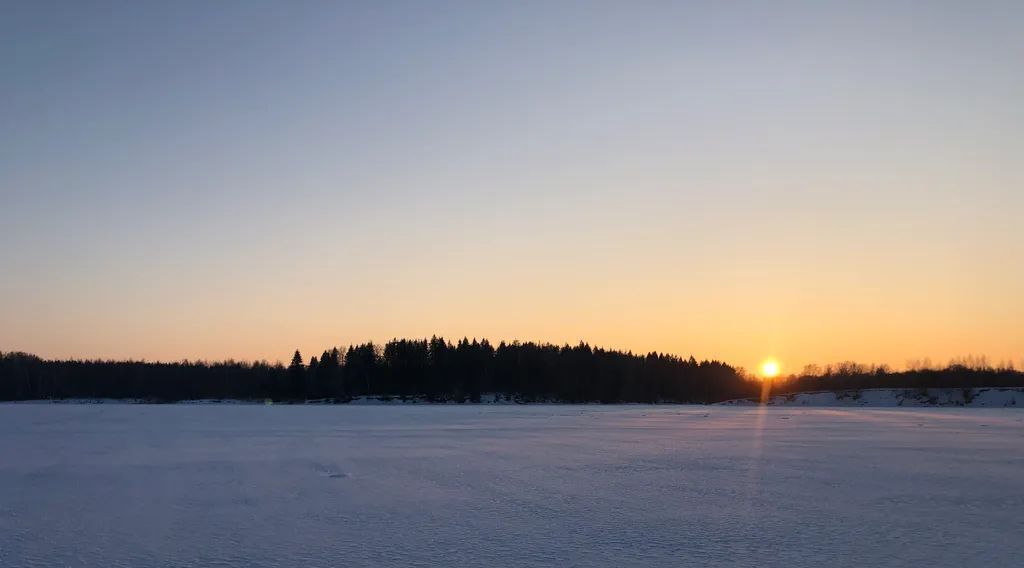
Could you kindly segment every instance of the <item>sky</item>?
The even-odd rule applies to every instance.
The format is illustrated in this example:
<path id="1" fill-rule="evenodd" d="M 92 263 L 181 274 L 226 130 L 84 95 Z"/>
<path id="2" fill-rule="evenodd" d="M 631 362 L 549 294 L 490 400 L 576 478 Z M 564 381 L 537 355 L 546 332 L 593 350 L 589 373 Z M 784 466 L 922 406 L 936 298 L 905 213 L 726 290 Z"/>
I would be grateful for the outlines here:
<path id="1" fill-rule="evenodd" d="M 286 360 L 296 347 L 311 356 L 331 346 L 398 337 L 479 337 L 575 343 L 721 359 L 752 370 L 766 357 L 777 357 L 784 371 L 845 360 L 903 366 L 907 361 L 984 354 L 993 361 L 1024 360 L 1024 3 L 972 1 L 654 2 L 260 2 L 4 1 L 0 24 L 0 351 L 29 351 L 45 357 Z"/>

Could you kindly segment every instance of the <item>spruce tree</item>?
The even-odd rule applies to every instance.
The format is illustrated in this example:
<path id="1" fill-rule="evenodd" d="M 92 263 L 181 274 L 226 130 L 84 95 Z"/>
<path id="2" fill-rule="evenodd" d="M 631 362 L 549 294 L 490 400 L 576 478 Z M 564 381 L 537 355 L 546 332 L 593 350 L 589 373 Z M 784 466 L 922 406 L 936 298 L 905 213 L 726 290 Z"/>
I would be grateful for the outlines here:
<path id="1" fill-rule="evenodd" d="M 305 368 L 300 350 L 296 350 L 288 368 L 288 372 L 290 379 L 290 389 L 294 398 L 302 398 L 304 395 L 304 386 Z"/>

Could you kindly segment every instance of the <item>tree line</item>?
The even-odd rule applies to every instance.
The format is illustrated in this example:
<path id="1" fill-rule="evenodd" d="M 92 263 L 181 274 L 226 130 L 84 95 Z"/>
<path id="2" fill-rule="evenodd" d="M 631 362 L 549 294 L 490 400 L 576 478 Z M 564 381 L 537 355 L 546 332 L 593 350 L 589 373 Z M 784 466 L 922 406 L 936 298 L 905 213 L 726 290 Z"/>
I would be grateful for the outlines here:
<path id="1" fill-rule="evenodd" d="M 327 350 L 307 361 L 297 350 L 288 366 L 263 362 L 175 362 L 47 360 L 25 353 L 0 353 L 0 400 L 88 398 L 136 399 L 160 402 L 209 399 L 264 399 L 276 401 L 324 400 L 343 403 L 362 396 L 446 402 L 479 402 L 484 398 L 523 402 L 689 402 L 704 403 L 753 395 L 756 386 L 738 370 L 720 361 L 703 361 L 659 353 L 638 354 L 592 347 L 584 342 L 574 346 L 527 342 L 499 343 L 496 347 L 487 340 L 463 339 L 453 343 L 437 336 L 429 339 L 395 339 L 382 345 L 371 342 Z"/>
<path id="2" fill-rule="evenodd" d="M 772 386 L 772 393 L 784 394 L 801 392 L 882 389 L 972 388 L 999 387 L 1024 388 L 1024 374 L 1009 363 L 992 365 L 983 357 L 965 357 L 951 360 L 945 367 L 934 365 L 929 361 L 911 363 L 906 370 L 896 372 L 885 365 L 866 365 L 853 362 L 845 362 L 824 366 L 808 365 L 801 374 L 775 381 Z"/>
<path id="3" fill-rule="evenodd" d="M 342 348 L 331 348 L 307 360 L 296 350 L 289 365 L 263 362 L 162 362 L 83 360 L 45 360 L 30 354 L 16 352 L 0 353 L 0 400 L 21 400 L 91 398 L 135 399 L 156 402 L 211 399 L 348 402 L 359 396 L 449 402 L 477 402 L 496 399 L 519 402 L 614 403 L 634 402 L 703 403 L 760 396 L 762 383 L 741 370 L 719 361 L 704 361 L 655 352 L 642 354 L 592 347 L 586 343 L 559 346 L 545 343 L 519 342 L 492 344 L 488 340 L 463 339 L 453 343 L 437 336 L 429 339 L 395 339 L 382 345 L 369 342 Z M 885 367 L 845 363 L 819 368 L 810 365 L 803 373 L 773 381 L 772 393 L 879 388 L 943 388 L 1024 387 L 1024 374 L 1009 365 L 994 368 L 981 359 L 954 361 L 942 369 L 927 364 L 898 372 Z"/>

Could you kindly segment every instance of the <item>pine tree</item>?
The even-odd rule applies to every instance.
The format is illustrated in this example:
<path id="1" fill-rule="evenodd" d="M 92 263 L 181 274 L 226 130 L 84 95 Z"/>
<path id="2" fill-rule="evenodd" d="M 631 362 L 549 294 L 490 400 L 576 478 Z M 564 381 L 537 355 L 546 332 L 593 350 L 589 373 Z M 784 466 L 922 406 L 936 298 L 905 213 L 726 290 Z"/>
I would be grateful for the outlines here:
<path id="1" fill-rule="evenodd" d="M 302 398 L 304 395 L 304 388 L 305 368 L 300 350 L 296 350 L 288 368 L 288 372 L 290 379 L 290 389 L 294 398 Z"/>

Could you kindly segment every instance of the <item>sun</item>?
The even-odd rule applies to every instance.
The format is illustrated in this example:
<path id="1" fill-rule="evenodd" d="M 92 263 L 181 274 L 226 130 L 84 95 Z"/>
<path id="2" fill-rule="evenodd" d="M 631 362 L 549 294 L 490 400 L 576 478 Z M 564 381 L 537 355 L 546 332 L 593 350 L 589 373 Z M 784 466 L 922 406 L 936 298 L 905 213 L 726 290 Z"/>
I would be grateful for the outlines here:
<path id="1" fill-rule="evenodd" d="M 780 371 L 780 366 L 777 360 L 772 359 L 768 359 L 763 361 L 760 368 L 761 374 L 764 378 L 773 378 L 779 375 Z"/>

